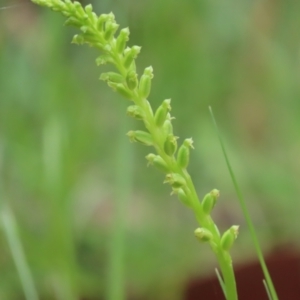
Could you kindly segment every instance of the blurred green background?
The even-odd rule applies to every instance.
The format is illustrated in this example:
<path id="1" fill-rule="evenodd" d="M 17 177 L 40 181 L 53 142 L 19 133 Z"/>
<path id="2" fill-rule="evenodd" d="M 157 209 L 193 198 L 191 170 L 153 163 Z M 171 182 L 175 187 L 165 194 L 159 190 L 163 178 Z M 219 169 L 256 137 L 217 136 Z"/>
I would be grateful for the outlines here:
<path id="1" fill-rule="evenodd" d="M 190 278 L 214 273 L 215 260 L 209 246 L 198 244 L 192 233 L 197 226 L 193 213 L 170 195 L 170 187 L 162 185 L 163 175 L 146 165 L 145 157 L 149 152 L 148 148 L 128 142 L 124 133 L 141 125 L 124 115 L 128 102 L 114 93 L 98 78 L 102 70 L 95 66 L 96 50 L 69 44 L 75 29 L 63 27 L 64 17 L 25 1 L 0 1 L 0 8 L 16 4 L 13 8 L 0 10 L 0 215 L 3 224 L 0 237 L 0 299 L 24 299 L 22 287 L 6 235 L 5 217 L 11 213 L 16 222 L 11 230 L 20 240 L 37 289 L 41 299 L 109 299 L 121 299 L 123 278 L 128 299 L 182 299 L 181 293 Z M 232 252 L 235 263 L 241 263 L 256 256 L 208 113 L 208 105 L 212 106 L 227 146 L 229 155 L 266 254 L 279 245 L 288 243 L 295 247 L 299 244 L 300 144 L 299 134 L 300 118 L 300 2 L 289 0 L 266 1 L 176 0 L 125 0 L 92 1 L 96 13 L 114 12 L 121 27 L 129 26 L 131 33 L 130 45 L 142 45 L 142 52 L 137 60 L 139 74 L 149 65 L 153 65 L 155 74 L 150 101 L 155 108 L 166 98 L 172 98 L 175 131 L 180 138 L 193 137 L 196 146 L 189 169 L 200 196 L 217 187 L 222 193 L 213 215 L 223 231 L 233 224 L 240 224 L 240 235 Z"/>

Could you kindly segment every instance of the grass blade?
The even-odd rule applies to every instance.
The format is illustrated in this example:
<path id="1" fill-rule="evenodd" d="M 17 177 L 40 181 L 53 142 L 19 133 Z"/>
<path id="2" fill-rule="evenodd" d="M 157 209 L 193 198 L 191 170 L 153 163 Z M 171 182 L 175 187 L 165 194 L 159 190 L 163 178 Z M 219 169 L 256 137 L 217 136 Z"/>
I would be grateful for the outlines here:
<path id="1" fill-rule="evenodd" d="M 268 295 L 268 299 L 271 300 L 273 300 L 271 295 L 267 284 L 265 280 L 266 279 L 263 279 L 263 283 L 267 294 Z"/>
<path id="2" fill-rule="evenodd" d="M 111 232 L 109 267 L 107 289 L 107 299 L 112 300 L 122 300 L 126 299 L 125 290 L 125 265 L 126 231 L 126 221 L 124 211 L 125 213 L 130 196 L 132 185 L 132 171 L 133 159 L 132 148 L 123 132 L 124 128 L 128 127 L 128 123 L 130 122 L 123 113 L 124 108 L 120 114 L 121 123 L 120 128 L 121 128 L 119 136 L 118 150 L 116 154 L 116 166 L 115 171 L 116 173 L 114 211 L 113 222 Z M 126 175 L 124 172 L 126 169 Z"/>
<path id="3" fill-rule="evenodd" d="M 25 296 L 27 300 L 38 300 L 38 295 L 34 285 L 34 282 L 28 265 L 25 256 L 21 243 L 18 236 L 16 222 L 12 213 L 8 206 L 2 208 L 0 217 L 2 222 L 4 232 L 6 236 L 12 255 L 15 264 L 19 275 L 24 292 Z"/>
<path id="4" fill-rule="evenodd" d="M 216 267 L 215 271 L 219 282 L 222 289 L 223 293 L 225 297 L 225 299 L 227 299 L 226 294 L 226 288 L 223 280 L 217 268 Z"/>
<path id="5" fill-rule="evenodd" d="M 209 107 L 210 114 L 216 130 L 225 160 L 236 192 L 242 209 L 243 214 L 249 229 L 256 252 L 266 280 L 268 288 L 273 300 L 278 300 L 278 297 L 268 270 L 261 250 L 254 226 L 244 200 L 244 198 L 238 184 L 231 166 L 224 144 L 217 124 L 212 111 L 211 107 Z"/>

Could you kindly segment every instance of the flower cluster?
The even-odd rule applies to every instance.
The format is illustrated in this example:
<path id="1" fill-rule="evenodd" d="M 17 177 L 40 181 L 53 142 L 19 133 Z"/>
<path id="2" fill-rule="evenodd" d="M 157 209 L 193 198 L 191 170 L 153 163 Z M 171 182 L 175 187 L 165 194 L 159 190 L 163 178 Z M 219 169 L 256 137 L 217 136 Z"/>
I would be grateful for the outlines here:
<path id="1" fill-rule="evenodd" d="M 173 132 L 170 99 L 163 100 L 160 106 L 154 111 L 147 99 L 150 95 L 154 69 L 150 66 L 146 68 L 141 76 L 137 74 L 135 61 L 142 48 L 138 46 L 126 46 L 129 39 L 129 29 L 125 28 L 118 31 L 119 26 L 116 22 L 113 13 L 105 14 L 98 16 L 94 13 L 91 4 L 83 8 L 79 2 L 72 2 L 68 0 L 31 0 L 36 4 L 48 7 L 63 14 L 67 17 L 65 24 L 77 27 L 81 32 L 73 37 L 72 42 L 76 44 L 87 44 L 100 50 L 101 54 L 95 61 L 98 66 L 109 63 L 113 65 L 115 70 L 101 74 L 100 79 L 106 82 L 115 91 L 133 103 L 127 108 L 127 114 L 135 119 L 143 122 L 145 130 L 128 131 L 127 135 L 131 141 L 154 147 L 156 153 L 149 153 L 146 157 L 148 165 L 152 165 L 165 174 L 165 182 L 171 186 L 172 194 L 177 194 L 181 202 L 193 210 L 199 223 L 202 227 L 195 230 L 196 237 L 201 241 L 206 241 L 210 243 L 219 260 L 224 278 L 225 284 L 232 280 L 233 272 L 229 271 L 232 267 L 228 252 L 237 236 L 238 226 L 233 226 L 221 236 L 210 215 L 219 195 L 218 190 L 211 190 L 200 203 L 191 178 L 187 170 L 189 164 L 190 152 L 194 147 L 192 138 L 187 138 L 178 146 L 178 138 Z"/>

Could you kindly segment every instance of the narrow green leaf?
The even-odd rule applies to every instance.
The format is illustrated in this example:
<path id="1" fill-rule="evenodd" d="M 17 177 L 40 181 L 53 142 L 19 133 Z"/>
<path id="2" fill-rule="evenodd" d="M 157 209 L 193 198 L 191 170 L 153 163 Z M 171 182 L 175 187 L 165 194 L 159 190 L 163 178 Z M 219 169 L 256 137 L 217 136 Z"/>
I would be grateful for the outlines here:
<path id="1" fill-rule="evenodd" d="M 228 157 L 222 138 L 212 111 L 211 107 L 209 107 L 210 114 L 215 127 L 216 133 L 217 133 L 222 150 L 227 166 L 229 172 L 239 200 L 242 210 L 245 219 L 248 226 L 257 255 L 265 277 L 267 282 L 270 293 L 272 296 L 272 300 L 278 300 L 278 297 L 270 275 L 264 259 L 262 251 L 256 234 L 255 229 L 253 224 L 248 210 L 243 196 L 236 179 Z"/>

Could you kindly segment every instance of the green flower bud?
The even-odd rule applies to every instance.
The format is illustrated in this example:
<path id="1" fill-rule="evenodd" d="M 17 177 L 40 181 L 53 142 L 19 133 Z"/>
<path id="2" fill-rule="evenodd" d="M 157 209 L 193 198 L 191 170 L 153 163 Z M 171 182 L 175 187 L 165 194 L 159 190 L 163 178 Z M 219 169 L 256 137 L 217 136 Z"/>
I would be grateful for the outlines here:
<path id="1" fill-rule="evenodd" d="M 153 116 L 153 112 L 152 107 L 148 100 L 146 100 L 146 103 L 148 107 L 149 111 L 151 115 L 152 116 Z"/>
<path id="2" fill-rule="evenodd" d="M 142 110 L 139 106 L 135 105 L 134 105 L 127 107 L 127 115 L 128 115 L 138 120 L 142 120 L 144 118 L 144 114 Z"/>
<path id="3" fill-rule="evenodd" d="M 135 71 L 136 73 L 136 64 L 134 59 L 133 61 L 128 69 L 128 71 Z"/>
<path id="4" fill-rule="evenodd" d="M 122 83 L 124 82 L 124 78 L 121 74 L 113 72 L 106 72 L 108 73 L 103 73 L 101 74 L 99 79 L 107 82 L 118 83 Z"/>
<path id="5" fill-rule="evenodd" d="M 140 97 L 144 98 L 144 99 L 148 98 L 149 95 L 151 90 L 151 81 L 154 75 L 153 74 L 153 70 L 152 66 L 148 66 L 150 67 L 145 68 L 143 75 L 141 77 L 139 85 L 139 93 Z"/>
<path id="6" fill-rule="evenodd" d="M 74 3 L 69 0 L 65 0 L 65 4 L 67 8 L 67 10 L 71 11 L 73 14 L 74 10 L 75 12 Z M 45 3 L 47 2 L 43 0 L 44 4 Z"/>
<path id="7" fill-rule="evenodd" d="M 126 48 L 124 51 L 124 59 L 123 63 L 126 69 L 128 69 L 131 65 L 134 60 L 140 52 L 141 48 L 142 47 L 136 46 L 131 47 L 133 48 Z"/>
<path id="8" fill-rule="evenodd" d="M 208 242 L 212 240 L 213 236 L 212 234 L 208 229 L 204 228 L 197 228 L 194 232 L 195 235 L 197 239 L 201 242 Z"/>
<path id="9" fill-rule="evenodd" d="M 117 30 L 119 26 L 116 22 L 112 20 L 108 20 L 105 24 L 104 37 L 106 41 L 110 41 Z"/>
<path id="10" fill-rule="evenodd" d="M 190 137 L 190 139 L 185 139 L 178 151 L 177 158 L 177 162 L 179 167 L 183 169 L 185 169 L 188 165 L 189 164 L 190 148 L 194 148 L 193 145 L 193 141 Z"/>
<path id="11" fill-rule="evenodd" d="M 153 145 L 153 141 L 152 137 L 149 133 L 144 131 L 139 131 L 139 130 L 137 131 L 129 131 L 127 134 L 131 142 L 139 142 L 147 146 L 151 146 Z"/>
<path id="12" fill-rule="evenodd" d="M 72 43 L 79 45 L 80 45 L 84 44 L 85 40 L 83 36 L 84 35 L 78 34 L 74 35 L 74 36 L 71 42 Z"/>
<path id="13" fill-rule="evenodd" d="M 97 15 L 93 12 L 93 8 L 91 4 L 89 4 L 84 7 L 86 8 L 84 8 L 86 13 L 90 19 L 94 21 L 94 24 L 97 24 L 98 19 Z"/>
<path id="14" fill-rule="evenodd" d="M 126 78 L 127 86 L 132 90 L 133 90 L 137 87 L 138 83 L 137 75 L 135 71 L 129 71 Z"/>
<path id="15" fill-rule="evenodd" d="M 168 112 L 171 110 L 171 106 L 170 105 L 171 99 L 167 99 L 163 101 L 163 102 L 158 108 L 155 113 L 155 122 L 158 127 L 161 127 L 164 123 L 166 121 Z"/>
<path id="16" fill-rule="evenodd" d="M 181 188 L 186 185 L 186 181 L 185 180 L 180 174 L 176 173 L 169 173 L 168 175 L 167 173 L 164 183 L 168 183 L 175 189 Z"/>
<path id="17" fill-rule="evenodd" d="M 149 162 L 149 164 L 153 165 L 159 170 L 165 173 L 167 173 L 171 170 L 169 170 L 168 166 L 161 156 L 150 153 L 150 154 L 147 155 L 146 158 Z"/>
<path id="18" fill-rule="evenodd" d="M 191 203 L 190 200 L 186 194 L 186 193 L 182 188 L 178 188 L 180 189 L 173 190 L 175 194 L 177 194 L 180 201 L 185 205 L 189 207 L 191 207 Z"/>
<path id="19" fill-rule="evenodd" d="M 87 14 L 91 14 L 93 12 L 93 8 L 91 4 L 89 4 L 85 6 L 85 11 Z"/>
<path id="20" fill-rule="evenodd" d="M 116 40 L 116 48 L 118 53 L 121 54 L 122 54 L 125 48 L 126 44 L 129 39 L 129 33 L 130 35 L 129 28 L 125 28 L 121 30 Z"/>
<path id="21" fill-rule="evenodd" d="M 64 3 L 63 4 L 61 3 L 55 3 L 55 7 L 52 7 L 52 10 L 57 12 L 61 12 L 63 15 L 68 17 L 69 15 L 70 17 L 70 12 L 68 11 L 66 11 L 66 7 Z"/>
<path id="22" fill-rule="evenodd" d="M 97 57 L 96 61 L 96 65 L 98 66 L 108 63 L 113 63 L 113 61 L 110 55 L 106 54 L 104 54 L 100 55 L 99 57 Z"/>
<path id="23" fill-rule="evenodd" d="M 78 17 L 83 18 L 85 16 L 85 12 L 82 6 L 78 1 L 74 1 L 73 4 L 74 9 L 75 7 L 76 14 Z"/>
<path id="24" fill-rule="evenodd" d="M 202 201 L 202 207 L 205 214 L 209 215 L 211 212 L 216 203 L 217 200 L 220 194 L 218 190 L 217 189 L 213 189 L 210 193 L 206 194 L 203 200 Z"/>
<path id="25" fill-rule="evenodd" d="M 164 144 L 164 149 L 165 153 L 169 155 L 169 156 L 173 156 L 177 149 L 177 139 L 179 138 L 171 134 L 169 134 L 166 139 L 165 143 Z"/>
<path id="26" fill-rule="evenodd" d="M 64 25 L 66 26 L 70 26 L 79 27 L 81 26 L 81 22 L 76 18 L 72 16 L 70 17 L 65 21 Z"/>
<path id="27" fill-rule="evenodd" d="M 168 119 L 164 122 L 163 127 L 163 131 L 165 134 L 167 136 L 171 134 L 173 134 L 173 127 L 170 119 Z"/>
<path id="28" fill-rule="evenodd" d="M 97 22 L 97 28 L 99 31 L 103 31 L 103 25 L 109 20 L 114 20 L 114 16 L 111 12 L 111 14 L 101 14 L 98 19 Z"/>
<path id="29" fill-rule="evenodd" d="M 108 86 L 110 86 L 112 88 L 121 95 L 126 98 L 130 100 L 132 100 L 132 94 L 130 90 L 121 83 L 117 83 L 109 81 L 107 81 Z"/>
<path id="30" fill-rule="evenodd" d="M 83 33 L 87 33 L 89 31 L 89 27 L 87 26 L 81 26 L 80 29 Z"/>
<path id="31" fill-rule="evenodd" d="M 110 44 L 104 44 L 106 45 L 101 45 L 101 49 L 105 50 L 103 51 L 111 52 L 112 50 L 112 48 Z"/>
<path id="32" fill-rule="evenodd" d="M 239 226 L 235 225 L 231 227 L 222 235 L 221 240 L 221 245 L 223 249 L 223 250 L 228 251 L 230 250 L 236 238 L 237 238 Z"/>

